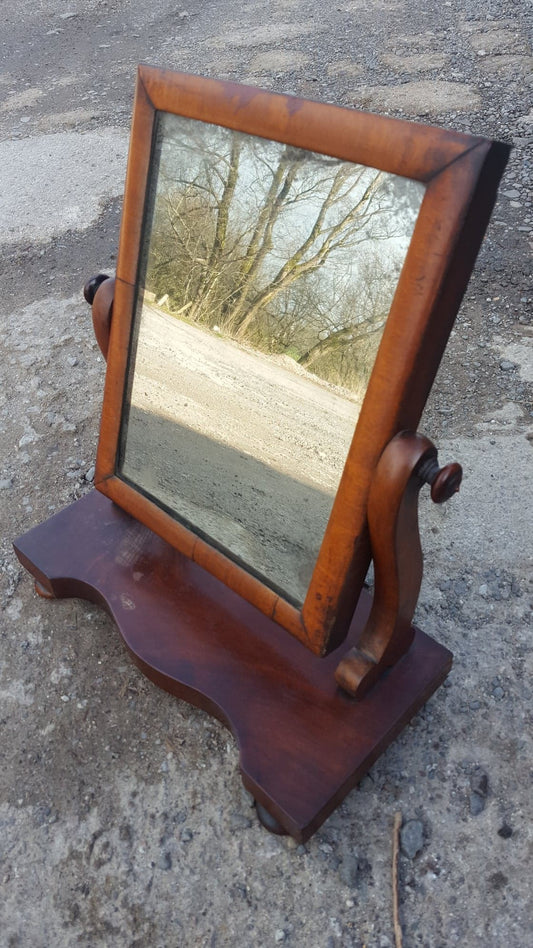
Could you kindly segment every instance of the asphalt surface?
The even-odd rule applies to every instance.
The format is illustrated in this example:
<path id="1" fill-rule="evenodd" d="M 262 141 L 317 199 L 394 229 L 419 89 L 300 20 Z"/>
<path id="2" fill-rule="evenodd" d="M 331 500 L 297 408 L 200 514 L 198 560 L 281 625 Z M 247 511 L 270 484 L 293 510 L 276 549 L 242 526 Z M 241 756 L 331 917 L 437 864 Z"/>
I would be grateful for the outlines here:
<path id="1" fill-rule="evenodd" d="M 4 527 L 1 551 L 0 946 L 20 946 L 297 946 L 390 948 L 394 943 L 390 868 L 393 816 L 400 810 L 403 820 L 398 889 L 405 946 L 524 946 L 531 942 L 530 868 L 531 856 L 531 459 L 533 428 L 530 282 L 533 217 L 530 186 L 533 133 L 531 8 L 519 2 L 343 0 L 332 6 L 306 0 L 232 3 L 109 2 L 4 0 L 0 38 L 0 311 L 2 322 L 0 365 L 0 516 Z M 158 691 L 131 665 L 110 619 L 84 601 L 43 602 L 11 552 L 12 539 L 91 489 L 104 371 L 80 289 L 87 276 L 115 265 L 135 71 L 139 61 L 235 80 L 510 141 L 514 149 L 489 229 L 420 429 L 437 441 L 442 462 L 458 459 L 466 470 L 461 494 L 443 509 L 422 502 L 421 518 L 426 569 L 416 622 L 456 655 L 450 679 L 305 847 L 264 832 L 240 783 L 237 750 L 230 735 L 204 714 Z"/>

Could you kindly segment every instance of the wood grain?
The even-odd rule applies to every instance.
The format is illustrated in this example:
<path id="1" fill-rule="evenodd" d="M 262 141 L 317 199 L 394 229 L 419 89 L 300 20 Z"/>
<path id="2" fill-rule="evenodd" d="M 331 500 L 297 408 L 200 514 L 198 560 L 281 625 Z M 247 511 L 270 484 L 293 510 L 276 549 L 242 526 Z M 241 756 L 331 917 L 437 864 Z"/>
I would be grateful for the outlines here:
<path id="1" fill-rule="evenodd" d="M 396 663 L 412 644 L 414 634 L 412 623 L 423 575 L 423 559 L 418 527 L 418 495 L 425 482 L 436 483 L 435 502 L 442 502 L 458 489 L 462 472 L 460 465 L 454 464 L 440 470 L 437 461 L 437 450 L 430 440 L 414 432 L 404 431 L 395 436 L 387 446 L 376 468 L 369 493 L 368 508 L 368 522 L 374 565 L 374 598 L 370 615 L 355 648 L 345 654 L 336 671 L 336 682 L 351 695 L 359 699 L 364 696 L 383 672 Z"/>
<path id="2" fill-rule="evenodd" d="M 20 561 L 55 598 L 75 596 L 100 604 L 114 619 L 134 661 L 151 680 L 164 689 L 215 716 L 231 730 L 239 746 L 243 784 L 282 827 L 301 843 L 310 837 L 366 772 L 443 680 L 451 665 L 451 654 L 417 629 L 409 651 L 360 703 L 352 700 L 335 685 L 334 672 L 340 653 L 320 659 L 287 634 L 285 630 L 95 490 L 14 543 Z M 367 618 L 372 601 L 363 592 L 345 646 L 353 646 Z"/>
<path id="3" fill-rule="evenodd" d="M 347 634 L 371 557 L 367 525 L 368 494 L 378 460 L 390 440 L 403 429 L 416 430 L 462 298 L 496 197 L 497 187 L 509 154 L 508 145 L 443 130 L 265 92 L 259 89 L 141 66 L 139 70 L 120 241 L 116 288 L 100 440 L 98 449 L 96 486 L 185 554 L 191 555 L 265 614 L 272 617 L 316 654 L 323 655 L 338 647 Z M 406 259 L 402 270 L 335 501 L 303 606 L 298 610 L 217 550 L 209 548 L 171 515 L 117 477 L 120 427 L 127 382 L 128 357 L 136 302 L 136 284 L 156 110 L 172 112 L 364 164 L 424 182 L 427 188 Z"/>

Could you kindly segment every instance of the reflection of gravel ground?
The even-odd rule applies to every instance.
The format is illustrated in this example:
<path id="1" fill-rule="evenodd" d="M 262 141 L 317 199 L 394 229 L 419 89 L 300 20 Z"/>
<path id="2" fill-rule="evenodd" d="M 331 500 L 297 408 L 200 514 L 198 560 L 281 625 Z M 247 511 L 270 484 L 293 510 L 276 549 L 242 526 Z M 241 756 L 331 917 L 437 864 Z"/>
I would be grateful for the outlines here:
<path id="1" fill-rule="evenodd" d="M 299 601 L 303 601 L 357 418 L 357 405 L 327 383 L 321 383 L 298 365 L 293 372 L 287 360 L 274 359 L 177 319 L 151 306 L 143 307 L 122 473 L 172 510 Z"/>

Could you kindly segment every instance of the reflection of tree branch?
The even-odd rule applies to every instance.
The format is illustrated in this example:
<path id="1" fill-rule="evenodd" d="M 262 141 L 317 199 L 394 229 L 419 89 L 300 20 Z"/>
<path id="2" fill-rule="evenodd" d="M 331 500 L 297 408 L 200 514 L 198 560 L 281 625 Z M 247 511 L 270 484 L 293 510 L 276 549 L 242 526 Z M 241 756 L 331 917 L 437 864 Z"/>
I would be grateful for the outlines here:
<path id="1" fill-rule="evenodd" d="M 254 285 L 255 278 L 261 267 L 267 255 L 272 249 L 272 235 L 275 224 L 281 211 L 287 204 L 287 199 L 298 171 L 298 164 L 290 163 L 285 154 L 280 158 L 249 243 L 241 267 L 241 278 L 237 289 L 231 301 L 231 324 L 238 324 L 239 316 L 246 304 Z"/>
<path id="2" fill-rule="evenodd" d="M 209 296 L 209 284 L 212 272 L 217 266 L 225 250 L 230 210 L 238 180 L 241 140 L 239 136 L 233 136 L 231 140 L 231 149 L 226 180 L 225 178 L 222 194 L 217 204 L 215 233 L 204 271 L 203 278 L 197 290 L 197 298 L 190 314 L 192 318 L 199 312 L 204 304 L 206 295 Z"/>
<path id="3" fill-rule="evenodd" d="M 326 339 L 320 340 L 297 360 L 302 367 L 308 368 L 319 359 L 327 355 L 333 350 L 338 348 L 345 347 L 348 342 L 351 347 L 364 338 L 371 336 L 381 331 L 385 324 L 386 316 L 377 323 L 373 323 L 365 327 L 365 329 L 354 335 L 353 331 L 348 327 L 341 328 L 331 333 Z"/>
<path id="4" fill-rule="evenodd" d="M 172 141 L 164 138 L 150 246 L 146 285 L 161 295 L 168 292 L 170 309 L 193 321 L 219 325 L 226 333 L 272 352 L 288 351 L 301 365 L 328 379 L 357 387 L 373 357 L 400 265 L 399 261 L 415 211 L 405 196 L 398 212 L 396 179 L 376 170 L 309 155 L 288 147 L 193 123 L 193 140 L 185 144 L 187 134 Z M 380 241 L 388 241 L 385 253 L 376 253 Z M 355 248 L 364 242 L 365 250 L 356 256 Z M 390 211 L 397 212 L 398 226 Z"/>
<path id="5" fill-rule="evenodd" d="M 231 315 L 230 326 L 235 327 L 237 338 L 243 338 L 246 332 L 259 310 L 268 303 L 285 288 L 298 280 L 304 275 L 314 271 L 321 267 L 335 246 L 335 238 L 342 234 L 348 226 L 362 217 L 366 206 L 371 202 L 383 178 L 383 172 L 377 173 L 356 205 L 336 224 L 326 231 L 322 230 L 328 210 L 337 202 L 339 193 L 346 176 L 345 168 L 341 168 L 336 174 L 329 191 L 321 206 L 309 235 L 281 268 L 271 282 L 256 297 L 243 319 L 239 321 L 240 309 Z M 306 258 L 306 254 L 324 232 L 328 234 L 311 257 Z"/>

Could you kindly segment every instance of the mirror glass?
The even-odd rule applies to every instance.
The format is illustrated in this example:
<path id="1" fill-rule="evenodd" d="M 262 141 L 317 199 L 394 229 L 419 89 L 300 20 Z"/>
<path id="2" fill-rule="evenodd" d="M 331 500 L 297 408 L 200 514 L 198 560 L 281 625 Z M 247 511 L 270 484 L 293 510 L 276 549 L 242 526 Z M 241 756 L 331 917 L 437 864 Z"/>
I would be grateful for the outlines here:
<path id="1" fill-rule="evenodd" d="M 304 600 L 424 192 L 424 185 L 385 172 L 160 111 L 156 121 L 143 229 L 142 247 L 117 474 L 297 606 Z"/>

